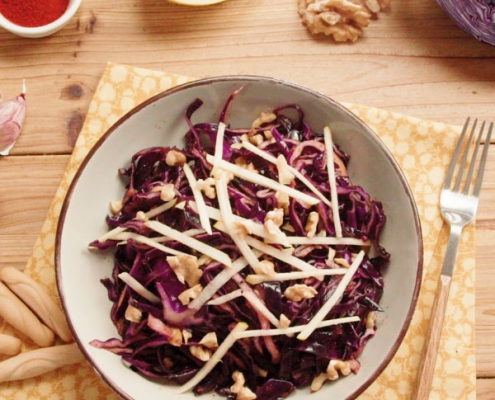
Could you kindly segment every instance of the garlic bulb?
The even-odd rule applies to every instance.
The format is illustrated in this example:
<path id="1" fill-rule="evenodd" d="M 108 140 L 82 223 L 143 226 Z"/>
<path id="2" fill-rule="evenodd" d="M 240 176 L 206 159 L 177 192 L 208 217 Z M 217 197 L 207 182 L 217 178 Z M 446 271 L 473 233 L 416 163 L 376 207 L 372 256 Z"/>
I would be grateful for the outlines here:
<path id="1" fill-rule="evenodd" d="M 25 117 L 26 110 L 25 87 L 23 83 L 23 90 L 21 94 L 10 100 L 0 103 L 0 155 L 8 155 L 14 145 L 20 134 Z"/>

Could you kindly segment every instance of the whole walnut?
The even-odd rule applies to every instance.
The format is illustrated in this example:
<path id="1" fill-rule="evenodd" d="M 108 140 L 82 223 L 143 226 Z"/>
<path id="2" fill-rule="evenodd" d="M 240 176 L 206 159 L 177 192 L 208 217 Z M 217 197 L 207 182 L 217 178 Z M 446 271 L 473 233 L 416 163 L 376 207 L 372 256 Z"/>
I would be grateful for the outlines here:
<path id="1" fill-rule="evenodd" d="M 336 42 L 355 41 L 363 35 L 363 28 L 367 27 L 371 19 L 390 4 L 391 0 L 298 0 L 298 10 L 303 22 L 311 33 L 315 35 L 322 33 L 328 36 L 332 36 Z"/>

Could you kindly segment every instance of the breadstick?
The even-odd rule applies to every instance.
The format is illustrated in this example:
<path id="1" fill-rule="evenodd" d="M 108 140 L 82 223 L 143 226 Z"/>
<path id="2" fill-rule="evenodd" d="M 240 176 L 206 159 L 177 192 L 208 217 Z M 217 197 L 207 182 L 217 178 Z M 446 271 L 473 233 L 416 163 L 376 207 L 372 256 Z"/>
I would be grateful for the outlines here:
<path id="1" fill-rule="evenodd" d="M 0 278 L 9 288 L 13 292 L 50 328 L 65 342 L 72 342 L 72 336 L 64 315 L 62 311 L 52 299 L 41 285 L 26 274 L 14 267 L 4 267 L 0 272 Z"/>
<path id="2" fill-rule="evenodd" d="M 0 334 L 0 353 L 11 356 L 14 356 L 21 352 L 22 343 L 21 340 L 15 337 L 8 335 L 4 334 Z"/>
<path id="3" fill-rule="evenodd" d="M 27 306 L 13 293 L 4 284 L 0 282 L 0 316 L 13 327 L 32 339 L 39 347 L 49 347 L 54 341 L 55 335 L 49 328 L 42 324 L 39 320 Z"/>
<path id="4" fill-rule="evenodd" d="M 63 366 L 78 363 L 85 359 L 75 343 L 62 345 L 49 347 L 25 352 L 10 358 L 0 363 L 0 382 L 4 382 L 31 378 L 54 370 Z"/>

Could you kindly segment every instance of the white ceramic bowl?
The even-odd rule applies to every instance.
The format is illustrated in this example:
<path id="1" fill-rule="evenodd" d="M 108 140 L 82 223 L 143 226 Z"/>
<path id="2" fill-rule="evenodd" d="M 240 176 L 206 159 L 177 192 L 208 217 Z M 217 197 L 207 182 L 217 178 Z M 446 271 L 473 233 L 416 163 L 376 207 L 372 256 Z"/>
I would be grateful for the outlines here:
<path id="1" fill-rule="evenodd" d="M 268 78 L 254 77 L 221 77 L 202 80 L 180 86 L 153 97 L 130 112 L 114 125 L 94 147 L 75 176 L 61 211 L 56 243 L 56 262 L 57 282 L 64 309 L 75 338 L 90 363 L 113 389 L 125 399 L 143 399 L 163 398 L 165 394 L 169 400 L 191 400 L 196 398 L 192 393 L 179 395 L 170 392 L 170 387 L 151 382 L 123 365 L 119 357 L 105 350 L 95 348 L 88 344 L 94 339 L 104 340 L 119 336 L 110 319 L 111 302 L 107 298 L 107 292 L 99 280 L 112 274 L 113 260 L 111 256 L 87 251 L 88 244 L 108 230 L 105 222 L 109 201 L 122 197 L 124 189 L 116 171 L 128 164 L 132 155 L 141 149 L 153 146 L 181 145 L 183 134 L 188 131 L 183 110 L 198 97 L 205 103 L 194 115 L 194 121 L 216 121 L 229 95 L 239 87 L 245 86 L 229 110 L 228 121 L 235 127 L 248 127 L 261 111 L 289 103 L 298 103 L 305 112 L 305 119 L 314 131 L 322 131 L 325 125 L 331 125 L 335 141 L 352 157 L 349 171 L 353 182 L 362 186 L 375 198 L 382 201 L 387 217 L 387 224 L 380 243 L 392 254 L 392 260 L 385 273 L 385 289 L 381 302 L 384 312 L 379 314 L 377 335 L 369 341 L 360 357 L 361 367 L 360 372 L 326 385 L 319 391 L 309 396 L 309 389 L 301 389 L 289 397 L 295 400 L 353 399 L 375 380 L 391 360 L 404 337 L 416 305 L 422 274 L 422 240 L 419 220 L 414 200 L 405 178 L 393 157 L 374 132 L 353 114 L 335 102 L 319 93 L 297 85 Z M 205 400 L 218 399 L 218 395 L 207 394 L 200 397 Z"/>
<path id="2" fill-rule="evenodd" d="M 62 16 L 49 24 L 37 27 L 26 27 L 18 25 L 10 21 L 0 14 L 0 26 L 14 34 L 22 37 L 31 38 L 42 38 L 54 34 L 65 26 L 73 17 L 81 5 L 82 0 L 69 0 L 68 8 Z"/>

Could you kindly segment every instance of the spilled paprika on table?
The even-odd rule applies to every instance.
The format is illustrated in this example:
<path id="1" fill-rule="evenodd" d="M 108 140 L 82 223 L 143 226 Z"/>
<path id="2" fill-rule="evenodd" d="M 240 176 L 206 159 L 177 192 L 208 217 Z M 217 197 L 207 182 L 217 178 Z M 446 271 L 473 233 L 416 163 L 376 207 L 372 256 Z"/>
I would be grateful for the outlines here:
<path id="1" fill-rule="evenodd" d="M 37 27 L 49 24 L 62 16 L 67 9 L 69 4 L 69 0 L 0 0 L 0 13 L 11 22 L 18 25 L 26 27 Z"/>

